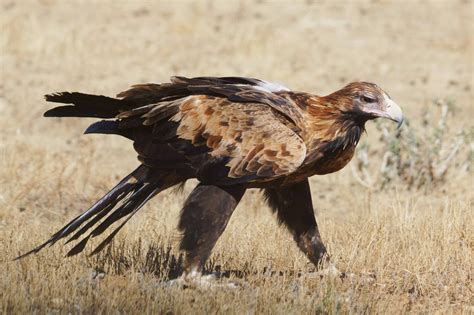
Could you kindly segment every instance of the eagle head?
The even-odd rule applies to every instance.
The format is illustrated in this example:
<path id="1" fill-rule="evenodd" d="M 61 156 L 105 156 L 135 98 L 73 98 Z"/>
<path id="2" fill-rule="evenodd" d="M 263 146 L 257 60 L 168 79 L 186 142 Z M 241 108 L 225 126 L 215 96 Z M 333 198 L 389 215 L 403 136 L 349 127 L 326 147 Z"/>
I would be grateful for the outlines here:
<path id="1" fill-rule="evenodd" d="M 355 110 L 358 111 L 369 120 L 380 117 L 389 119 L 396 122 L 398 127 L 402 125 L 404 118 L 401 108 L 393 101 L 389 95 L 374 83 L 362 82 L 354 82 L 346 86 L 352 95 L 353 104 L 352 105 Z"/>
<path id="2" fill-rule="evenodd" d="M 330 100 L 332 104 L 339 108 L 342 112 L 363 122 L 381 117 L 390 119 L 397 122 L 399 128 L 403 122 L 403 114 L 401 108 L 391 99 L 389 95 L 374 83 L 364 82 L 352 82 L 340 90 L 325 97 Z"/>

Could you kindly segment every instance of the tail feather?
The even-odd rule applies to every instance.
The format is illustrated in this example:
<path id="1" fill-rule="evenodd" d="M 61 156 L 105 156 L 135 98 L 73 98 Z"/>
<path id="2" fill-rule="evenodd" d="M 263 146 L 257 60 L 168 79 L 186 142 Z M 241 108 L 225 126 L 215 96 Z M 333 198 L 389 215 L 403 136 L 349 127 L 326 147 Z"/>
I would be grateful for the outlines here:
<path id="1" fill-rule="evenodd" d="M 113 118 L 119 114 L 122 111 L 130 109 L 134 107 L 132 103 L 126 100 L 112 98 L 100 95 L 94 95 L 76 92 L 59 92 L 61 93 L 50 94 L 45 96 L 46 101 L 59 103 L 70 104 L 70 105 L 56 107 L 49 110 L 44 113 L 44 117 L 85 117 L 108 118 Z"/>
<path id="2" fill-rule="evenodd" d="M 133 130 L 129 129 L 121 128 L 119 121 L 114 121 L 102 120 L 92 124 L 85 130 L 84 134 L 113 134 L 120 135 L 134 141 L 134 134 Z"/>
<path id="3" fill-rule="evenodd" d="M 133 210 L 138 204 L 137 200 L 139 196 L 143 191 L 143 189 L 152 187 L 151 184 L 148 184 L 144 187 L 140 187 L 129 197 L 125 203 L 116 210 L 91 232 L 91 237 L 95 237 L 101 234 L 111 225 L 115 222 L 128 214 L 133 211 Z M 152 191 L 147 192 L 151 193 Z"/>
<path id="4" fill-rule="evenodd" d="M 116 205 L 121 199 L 117 198 L 116 200 L 111 203 L 102 211 L 92 218 L 78 231 L 65 242 L 65 244 L 67 244 L 77 239 L 93 226 L 107 215 Z"/>
<path id="5" fill-rule="evenodd" d="M 103 241 L 92 251 L 91 255 L 94 255 L 101 251 L 101 250 L 105 248 L 105 246 L 109 244 L 113 238 L 129 220 L 144 204 L 158 192 L 156 189 L 149 194 L 144 197 L 135 207 L 128 217 Z"/>
<path id="6" fill-rule="evenodd" d="M 123 205 L 119 207 L 116 211 L 113 212 L 111 216 L 116 212 L 123 208 L 134 195 L 137 189 L 144 185 L 141 183 L 135 183 L 130 189 L 110 202 L 104 209 L 88 222 L 65 243 L 67 243 L 78 238 L 86 232 L 93 226 L 109 213 L 120 201 L 127 197 L 127 202 Z M 104 222 L 109 222 L 110 215 L 106 220 L 98 226 L 104 226 Z M 92 236 L 96 236 L 95 234 Z"/>
<path id="7" fill-rule="evenodd" d="M 97 236 L 101 234 L 114 223 L 129 214 L 129 217 L 101 243 L 101 249 L 110 242 L 115 235 L 123 226 L 144 204 L 147 201 L 156 194 L 159 189 L 159 183 L 146 183 L 141 185 L 138 189 L 135 189 L 131 196 L 127 200 L 127 201 L 118 208 L 102 222 L 79 243 L 68 252 L 66 256 L 72 256 L 81 252 L 84 248 L 89 239 Z M 97 249 L 93 251 L 98 252 Z"/>
<path id="8" fill-rule="evenodd" d="M 52 245 L 59 240 L 69 235 L 77 229 L 81 225 L 92 217 L 101 213 L 110 211 L 110 205 L 115 204 L 124 198 L 127 194 L 132 188 L 135 184 L 129 182 L 134 176 L 138 169 L 137 169 L 122 180 L 115 187 L 99 200 L 90 208 L 88 210 L 71 221 L 59 231 L 52 236 L 48 242 Z"/>
<path id="9" fill-rule="evenodd" d="M 135 196 L 137 192 L 141 191 L 140 187 L 152 185 L 148 183 L 144 184 L 142 179 L 147 175 L 147 170 L 145 166 L 141 165 L 117 184 L 115 187 L 86 211 L 72 220 L 57 232 L 52 235 L 47 241 L 24 254 L 20 255 L 14 259 L 17 260 L 27 256 L 38 252 L 49 244 L 51 246 L 59 240 L 70 235 L 82 225 L 86 223 L 81 229 L 70 238 L 67 242 L 69 242 L 78 238 L 103 218 L 121 201 L 126 198 L 124 205 L 130 204 L 131 200 L 135 200 Z M 76 247 L 83 243 L 84 247 L 90 235 L 88 237 L 79 243 Z M 116 221 L 114 219 L 109 225 Z M 154 183 L 155 186 L 159 184 Z M 102 226 L 106 228 L 108 226 Z"/>

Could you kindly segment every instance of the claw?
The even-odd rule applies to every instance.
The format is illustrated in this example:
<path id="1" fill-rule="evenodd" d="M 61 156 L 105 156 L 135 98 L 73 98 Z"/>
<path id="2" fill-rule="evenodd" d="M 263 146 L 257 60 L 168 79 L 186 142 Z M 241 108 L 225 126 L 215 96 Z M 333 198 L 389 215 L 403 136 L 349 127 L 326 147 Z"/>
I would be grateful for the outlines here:
<path id="1" fill-rule="evenodd" d="M 223 289 L 237 289 L 241 287 L 239 284 L 231 282 L 225 283 L 221 283 L 217 282 L 218 278 L 216 274 L 203 275 L 199 272 L 195 271 L 192 271 L 188 273 L 183 273 L 179 278 L 175 279 L 165 282 L 165 285 L 169 287 L 178 287 L 184 289 L 192 288 L 195 289 L 216 289 L 214 288 Z"/>

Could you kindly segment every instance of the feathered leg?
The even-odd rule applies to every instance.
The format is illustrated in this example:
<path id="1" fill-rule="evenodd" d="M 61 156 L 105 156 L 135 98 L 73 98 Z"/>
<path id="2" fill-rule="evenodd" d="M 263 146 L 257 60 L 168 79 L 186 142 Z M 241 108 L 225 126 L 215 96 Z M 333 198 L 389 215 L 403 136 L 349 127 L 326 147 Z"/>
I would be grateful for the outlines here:
<path id="1" fill-rule="evenodd" d="M 240 185 L 226 186 L 219 186 L 199 184 L 192 192 L 187 199 L 183 207 L 178 228 L 183 232 L 183 236 L 180 249 L 186 252 L 185 265 L 185 275 L 188 274 L 200 273 L 213 248 L 226 226 L 235 208 L 241 199 L 245 191 L 245 187 Z"/>
<path id="2" fill-rule="evenodd" d="M 310 188 L 308 179 L 292 186 L 275 189 L 265 189 L 265 195 L 267 202 L 273 211 L 277 213 L 277 216 L 280 223 L 285 225 L 293 235 L 294 239 L 298 246 L 319 269 L 324 261 L 328 259 L 327 250 L 322 242 L 316 221 L 312 204 Z"/>

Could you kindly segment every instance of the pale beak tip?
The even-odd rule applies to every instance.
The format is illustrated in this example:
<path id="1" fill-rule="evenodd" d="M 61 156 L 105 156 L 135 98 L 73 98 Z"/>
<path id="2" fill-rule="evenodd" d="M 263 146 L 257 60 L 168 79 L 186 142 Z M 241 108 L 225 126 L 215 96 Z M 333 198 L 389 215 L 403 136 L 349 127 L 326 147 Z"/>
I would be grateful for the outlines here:
<path id="1" fill-rule="evenodd" d="M 399 129 L 402 125 L 404 121 L 404 118 L 403 113 L 401 109 L 395 102 L 390 99 L 387 102 L 386 117 L 396 122 L 397 122 L 397 129 Z"/>
<path id="2" fill-rule="evenodd" d="M 398 125 L 397 123 L 397 129 L 400 129 L 403 124 L 404 120 L 404 119 L 405 118 L 401 117 L 402 118 L 397 121 Z"/>

